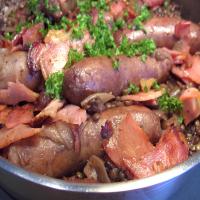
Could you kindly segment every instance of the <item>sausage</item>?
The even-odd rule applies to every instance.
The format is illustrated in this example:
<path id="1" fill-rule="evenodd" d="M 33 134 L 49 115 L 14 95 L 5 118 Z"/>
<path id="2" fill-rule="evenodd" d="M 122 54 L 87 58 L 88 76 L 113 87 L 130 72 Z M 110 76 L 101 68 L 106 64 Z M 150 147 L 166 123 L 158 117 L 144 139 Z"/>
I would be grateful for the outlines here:
<path id="1" fill-rule="evenodd" d="M 11 52 L 7 50 L 3 49 L 0 49 L 0 61 L 1 59 L 0 66 L 0 89 L 6 89 L 8 85 L 8 82 L 14 82 L 18 81 L 21 83 L 22 83 L 29 88 L 33 90 L 35 90 L 37 87 L 41 78 L 40 75 L 40 73 L 35 73 L 31 74 L 27 66 L 27 53 L 22 51 Z"/>
<path id="2" fill-rule="evenodd" d="M 143 31 L 139 30 L 138 31 L 134 30 L 124 29 L 123 31 L 119 31 L 115 33 L 115 40 L 118 45 L 121 41 L 124 36 L 126 36 L 129 40 L 133 42 L 138 41 L 144 39 L 153 39 L 158 47 L 166 47 L 171 49 L 180 38 L 176 37 L 175 34 L 175 28 L 177 24 L 185 21 L 182 19 L 173 17 L 154 17 L 149 20 L 148 20 L 144 26 L 144 28 L 146 32 L 144 33 Z M 190 30 L 188 36 L 187 42 L 191 48 L 191 53 L 195 53 L 195 52 L 200 50 L 200 26 L 196 24 L 191 22 L 190 25 Z"/>
<path id="3" fill-rule="evenodd" d="M 163 50 L 159 49 L 161 50 L 157 50 L 155 54 L 161 56 L 148 57 L 146 62 L 141 61 L 141 57 L 132 57 L 120 56 L 118 57 L 119 63 L 119 69 L 117 70 L 113 68 L 112 60 L 106 57 L 99 57 L 87 58 L 79 62 L 74 65 L 69 69 L 65 71 L 64 79 L 64 83 L 63 90 L 65 98 L 74 104 L 79 104 L 85 98 L 91 94 L 99 92 L 112 92 L 116 96 L 121 94 L 123 90 L 128 86 L 129 82 L 136 84 L 138 84 L 142 78 L 154 78 L 160 81 L 164 81 L 167 77 L 171 68 L 172 64 L 171 58 L 169 54 Z"/>
<path id="4" fill-rule="evenodd" d="M 161 132 L 160 121 L 156 114 L 147 108 L 140 106 L 131 106 L 129 107 L 119 107 L 110 109 L 104 112 L 100 116 L 100 118 L 97 123 L 90 119 L 80 126 L 76 126 L 64 123 L 65 122 L 58 121 L 53 124 L 45 126 L 41 133 L 28 139 L 25 139 L 9 146 L 7 150 L 7 158 L 13 163 L 31 171 L 54 177 L 60 177 L 64 175 L 68 175 L 75 170 L 79 169 L 80 163 L 84 163 L 93 155 L 101 156 L 103 151 L 102 146 L 102 142 L 103 140 L 100 133 L 102 128 L 108 119 L 112 123 L 112 127 L 115 128 L 126 116 L 129 112 L 133 118 L 146 132 L 151 140 L 155 142 L 159 139 Z"/>

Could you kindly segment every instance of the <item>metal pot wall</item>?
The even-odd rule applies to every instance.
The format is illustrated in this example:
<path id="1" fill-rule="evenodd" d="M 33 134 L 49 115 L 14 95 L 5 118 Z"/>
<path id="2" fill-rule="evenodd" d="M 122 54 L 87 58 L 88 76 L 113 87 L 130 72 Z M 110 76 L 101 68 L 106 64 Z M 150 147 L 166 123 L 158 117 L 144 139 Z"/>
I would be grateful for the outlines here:
<path id="1" fill-rule="evenodd" d="M 150 199 L 157 200 L 165 200 L 173 193 L 178 190 L 187 178 L 187 171 L 196 165 L 200 163 L 200 152 L 197 153 L 184 163 L 164 172 L 151 177 L 139 180 L 118 183 L 104 184 L 73 184 L 32 173 L 26 171 L 11 164 L 3 158 L 0 158 L 0 185 L 17 199 L 22 200 L 42 200 L 46 199 L 51 200 L 93 200 L 91 199 L 100 200 L 121 200 L 119 199 L 128 200 L 145 200 Z M 175 0 L 181 7 L 183 17 L 192 20 L 196 22 L 200 21 L 200 0 Z"/>

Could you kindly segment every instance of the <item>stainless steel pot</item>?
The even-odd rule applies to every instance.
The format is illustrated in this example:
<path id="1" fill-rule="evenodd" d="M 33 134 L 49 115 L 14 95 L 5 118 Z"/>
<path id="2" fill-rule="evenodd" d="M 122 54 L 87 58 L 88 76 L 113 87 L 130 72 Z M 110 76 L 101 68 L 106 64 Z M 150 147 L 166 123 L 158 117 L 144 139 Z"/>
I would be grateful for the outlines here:
<path id="1" fill-rule="evenodd" d="M 118 183 L 104 184 L 73 184 L 32 173 L 31 173 L 9 163 L 6 159 L 0 158 L 0 185 L 16 198 L 20 200 L 74 200 L 121 200 L 145 200 L 149 199 L 154 200 L 165 200 L 176 191 L 180 188 L 187 178 L 187 171 L 200 163 L 200 152 L 198 152 L 188 160 L 180 165 L 177 166 L 164 172 L 151 177 L 139 180 Z M 183 17 L 197 22 L 200 21 L 200 0 L 176 0 L 177 3 L 181 5 Z"/>

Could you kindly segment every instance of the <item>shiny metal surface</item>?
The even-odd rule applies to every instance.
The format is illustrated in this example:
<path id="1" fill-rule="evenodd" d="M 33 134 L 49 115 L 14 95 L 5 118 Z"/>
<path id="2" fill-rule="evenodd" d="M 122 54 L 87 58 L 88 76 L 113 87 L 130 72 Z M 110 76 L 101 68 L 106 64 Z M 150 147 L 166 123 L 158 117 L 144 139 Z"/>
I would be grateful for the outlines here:
<path id="1" fill-rule="evenodd" d="M 25 200 L 46 199 L 51 200 L 55 199 L 64 200 L 68 199 L 73 200 L 86 200 L 95 199 L 97 200 L 102 199 L 129 200 L 127 199 L 142 200 L 152 199 L 155 200 L 164 200 L 168 198 L 171 194 L 178 190 L 187 178 L 187 171 L 196 165 L 200 163 L 200 152 L 197 153 L 184 163 L 164 172 L 151 177 L 139 180 L 118 183 L 104 184 L 77 184 L 67 183 L 63 181 L 43 176 L 37 174 L 31 173 L 11 164 L 7 161 L 1 158 L 0 161 L 0 185 L 20 200 Z"/>
<path id="2" fill-rule="evenodd" d="M 128 200 L 132 199 L 137 200 L 165 200 L 173 193 L 180 188 L 187 178 L 187 171 L 200 163 L 200 151 L 180 165 L 177 166 L 164 172 L 151 177 L 139 180 L 118 183 L 106 184 L 70 184 L 63 181 L 31 173 L 11 164 L 3 158 L 0 158 L 0 185 L 15 197 L 20 200 L 41 200 L 45 199 L 52 200 L 87 200 L 93 200 L 91 199 L 100 200 Z M 183 16 L 195 21 L 200 21 L 200 0 L 177 0 L 175 1 L 181 5 Z"/>

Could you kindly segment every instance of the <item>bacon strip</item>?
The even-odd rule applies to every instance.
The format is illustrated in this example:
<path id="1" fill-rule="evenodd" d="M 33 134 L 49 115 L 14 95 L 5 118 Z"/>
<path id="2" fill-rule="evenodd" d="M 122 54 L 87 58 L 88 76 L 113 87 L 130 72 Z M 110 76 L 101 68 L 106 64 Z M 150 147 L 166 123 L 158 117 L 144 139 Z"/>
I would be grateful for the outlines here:
<path id="1" fill-rule="evenodd" d="M 27 104 L 23 106 L 18 106 L 8 113 L 7 118 L 5 122 L 5 126 L 8 128 L 12 128 L 20 124 L 26 124 L 31 122 L 33 118 L 33 106 L 29 104 Z"/>
<path id="2" fill-rule="evenodd" d="M 48 78 L 50 74 L 60 71 L 62 71 L 67 62 L 68 58 L 69 47 L 68 43 L 61 43 L 55 44 L 51 43 L 53 44 L 47 44 L 45 45 L 45 49 L 41 55 L 39 59 L 39 61 L 41 69 L 44 79 L 46 79 Z"/>
<path id="3" fill-rule="evenodd" d="M 163 4 L 164 0 L 143 0 L 144 3 L 148 6 L 152 8 L 155 7 L 157 7 Z"/>
<path id="4" fill-rule="evenodd" d="M 20 102 L 24 101 L 29 102 L 33 102 L 37 99 L 39 95 L 28 88 L 23 84 L 19 82 L 13 83 L 15 82 L 9 82 L 8 85 L 8 89 L 4 89 L 0 90 L 0 103 L 2 104 L 11 105 L 15 105 L 19 103 Z"/>
<path id="5" fill-rule="evenodd" d="M 7 120 L 9 113 L 13 110 L 11 108 L 6 106 L 7 105 L 2 106 L 1 104 L 0 115 L 0 124 L 5 124 Z"/>
<path id="6" fill-rule="evenodd" d="M 13 51 L 17 49 L 17 48 L 21 46 L 25 47 L 31 45 L 36 42 L 40 42 L 42 39 L 42 33 L 39 31 L 42 30 L 44 28 L 44 24 L 42 23 L 38 23 L 29 28 L 24 28 L 20 33 L 16 35 L 12 41 L 12 49 Z"/>
<path id="7" fill-rule="evenodd" d="M 80 107 L 73 105 L 68 105 L 66 106 L 62 109 L 59 111 L 58 112 L 55 118 L 57 120 L 65 121 L 67 123 L 76 124 L 80 125 L 87 120 L 87 115 L 86 110 L 80 108 Z"/>
<path id="8" fill-rule="evenodd" d="M 150 142 L 147 136 L 144 132 L 136 123 L 132 118 L 130 114 L 128 114 L 126 118 L 120 123 L 118 128 L 114 130 L 113 136 L 108 140 L 105 140 L 103 145 L 106 152 L 112 161 L 119 167 L 123 169 L 126 167 L 123 162 L 124 158 L 131 158 L 138 159 L 143 155 L 148 152 L 153 150 L 153 146 Z"/>
<path id="9" fill-rule="evenodd" d="M 18 141 L 32 136 L 38 134 L 41 130 L 41 128 L 32 128 L 27 125 L 21 124 L 11 129 L 4 128 L 0 130 L 0 149 L 9 146 L 9 145 Z"/>
<path id="10" fill-rule="evenodd" d="M 181 94 L 180 99 L 183 103 L 183 111 L 184 123 L 187 125 L 192 121 L 197 118 L 200 114 L 200 91 L 198 89 L 194 88 L 188 88 Z"/>
<path id="11" fill-rule="evenodd" d="M 154 90 L 147 92 L 141 92 L 137 94 L 133 95 L 126 95 L 121 97 L 121 100 L 126 101 L 139 101 L 139 102 L 152 100 L 156 99 L 161 96 L 162 96 L 163 92 L 162 90 L 158 91 L 152 91 Z"/>
<path id="12" fill-rule="evenodd" d="M 51 101 L 39 114 L 34 117 L 32 121 L 34 127 L 35 126 L 40 126 L 40 123 L 41 125 L 43 121 L 50 117 L 50 118 L 54 119 L 56 117 L 58 110 L 62 108 L 64 104 L 64 101 L 62 101 L 58 99 L 55 99 Z"/>
<path id="13" fill-rule="evenodd" d="M 187 81 L 194 82 L 198 84 L 200 84 L 200 56 L 194 56 L 191 58 L 192 64 L 192 65 L 186 68 L 187 67 L 173 67 L 172 69 L 172 73 L 173 73 L 184 81 L 187 82 Z"/>
<path id="14" fill-rule="evenodd" d="M 135 178 L 141 178 L 148 177 L 172 167 L 188 159 L 189 151 L 188 145 L 186 141 L 185 136 L 180 132 L 174 129 L 167 129 L 163 134 L 158 144 L 157 144 L 155 149 L 148 153 L 144 155 L 138 160 L 133 157 L 130 160 L 130 157 L 126 158 L 123 160 L 126 167 Z"/>

